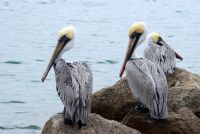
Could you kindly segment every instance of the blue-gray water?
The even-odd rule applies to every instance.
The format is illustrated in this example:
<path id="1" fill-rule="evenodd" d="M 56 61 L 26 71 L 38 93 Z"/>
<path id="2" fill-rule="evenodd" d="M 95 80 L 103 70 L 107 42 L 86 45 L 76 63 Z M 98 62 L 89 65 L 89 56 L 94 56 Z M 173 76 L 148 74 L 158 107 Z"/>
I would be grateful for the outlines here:
<path id="1" fill-rule="evenodd" d="M 184 57 L 183 62 L 178 62 L 178 66 L 198 74 L 200 73 L 200 37 L 200 0 L 183 0 L 178 2 L 174 0 L 118 0 L 51 0 L 0 0 L 0 85 L 0 133 L 31 134 L 40 133 L 44 123 L 54 114 L 62 111 L 63 107 L 59 99 L 55 87 L 54 74 L 52 70 L 48 78 L 44 83 L 39 82 L 49 59 L 57 40 L 57 32 L 64 26 L 68 24 L 72 24 L 77 27 L 78 37 L 75 47 L 64 55 L 65 60 L 78 61 L 86 60 L 91 65 L 94 76 L 94 91 L 101 89 L 101 88 L 112 84 L 119 79 L 118 76 L 122 61 L 127 45 L 127 32 L 131 23 L 142 20 L 145 21 L 150 31 L 154 31 L 159 32 L 168 43 Z M 146 43 L 137 51 L 141 55 Z"/>

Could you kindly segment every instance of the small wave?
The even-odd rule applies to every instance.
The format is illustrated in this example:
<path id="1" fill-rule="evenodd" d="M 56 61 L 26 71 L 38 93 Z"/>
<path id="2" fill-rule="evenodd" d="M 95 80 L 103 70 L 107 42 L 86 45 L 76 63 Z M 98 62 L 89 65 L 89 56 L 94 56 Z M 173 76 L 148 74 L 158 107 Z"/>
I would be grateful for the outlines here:
<path id="1" fill-rule="evenodd" d="M 174 12 L 179 13 L 183 12 L 184 11 L 177 10 L 177 11 Z"/>
<path id="2" fill-rule="evenodd" d="M 0 102 L 1 103 L 25 103 L 27 102 L 19 101 L 7 101 L 3 102 Z"/>
<path id="3" fill-rule="evenodd" d="M 37 80 L 33 80 L 29 82 L 34 83 L 38 83 L 42 81 Z"/>
<path id="4" fill-rule="evenodd" d="M 113 41 L 108 42 L 111 44 L 112 44 L 116 43 Z"/>
<path id="5" fill-rule="evenodd" d="M 6 127 L 0 126 L 0 130 L 6 130 L 15 129 L 12 127 Z"/>
<path id="6" fill-rule="evenodd" d="M 21 62 L 19 61 L 6 61 L 3 63 L 10 64 L 21 64 Z"/>
<path id="7" fill-rule="evenodd" d="M 107 63 L 112 64 L 116 64 L 118 62 L 114 60 L 105 60 Z"/>
<path id="8" fill-rule="evenodd" d="M 102 61 L 97 61 L 97 64 L 106 64 L 106 62 Z"/>
<path id="9" fill-rule="evenodd" d="M 90 34 L 95 37 L 99 35 L 96 34 Z"/>
<path id="10" fill-rule="evenodd" d="M 105 73 L 105 74 L 109 72 L 104 71 L 100 71 L 98 70 L 93 72 L 101 73 Z"/>
<path id="11" fill-rule="evenodd" d="M 10 127 L 6 127 L 0 126 L 0 130 L 4 130 L 17 129 L 27 129 L 40 130 L 41 128 L 39 126 L 35 125 L 30 125 L 22 127 L 20 126 Z"/>
<path id="12" fill-rule="evenodd" d="M 39 2 L 36 4 L 46 5 L 50 4 L 54 4 L 56 2 L 54 1 L 49 2 L 41 1 L 43 2 Z"/>
<path id="13" fill-rule="evenodd" d="M 113 60 L 107 60 L 103 61 L 97 61 L 97 64 L 115 64 L 119 61 Z"/>
<path id="14" fill-rule="evenodd" d="M 22 126 L 17 126 L 14 128 L 21 129 L 29 129 L 40 130 L 41 128 L 39 126 L 35 125 L 27 125 L 29 126 L 20 127 Z"/>
<path id="15" fill-rule="evenodd" d="M 32 113 L 29 111 L 20 111 L 22 112 L 18 111 L 20 112 L 14 112 L 17 114 L 21 114 L 28 113 Z"/>
<path id="16" fill-rule="evenodd" d="M 39 61 L 40 62 L 45 61 L 40 59 L 35 59 L 35 61 Z"/>
<path id="17" fill-rule="evenodd" d="M 168 35 L 167 37 L 171 38 L 175 36 L 172 35 Z"/>
<path id="18" fill-rule="evenodd" d="M 1 74 L 0 72 L 0 76 L 15 76 L 15 74 Z"/>

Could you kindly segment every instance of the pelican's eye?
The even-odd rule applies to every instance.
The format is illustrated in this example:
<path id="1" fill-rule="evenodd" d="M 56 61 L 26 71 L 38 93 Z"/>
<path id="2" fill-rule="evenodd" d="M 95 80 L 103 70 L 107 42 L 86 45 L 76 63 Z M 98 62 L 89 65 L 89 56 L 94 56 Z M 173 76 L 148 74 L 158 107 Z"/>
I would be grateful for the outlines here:
<path id="1" fill-rule="evenodd" d="M 59 39 L 59 43 L 62 43 L 64 45 L 68 43 L 71 39 L 70 39 L 64 35 Z"/>
<path id="2" fill-rule="evenodd" d="M 163 41 L 161 37 L 158 37 L 158 39 L 156 43 L 157 45 L 162 46 L 163 46 Z"/>
<path id="3" fill-rule="evenodd" d="M 141 33 L 136 32 L 132 33 L 133 34 L 129 37 L 131 38 L 132 38 L 132 39 L 136 37 L 137 38 L 138 38 L 143 34 Z"/>

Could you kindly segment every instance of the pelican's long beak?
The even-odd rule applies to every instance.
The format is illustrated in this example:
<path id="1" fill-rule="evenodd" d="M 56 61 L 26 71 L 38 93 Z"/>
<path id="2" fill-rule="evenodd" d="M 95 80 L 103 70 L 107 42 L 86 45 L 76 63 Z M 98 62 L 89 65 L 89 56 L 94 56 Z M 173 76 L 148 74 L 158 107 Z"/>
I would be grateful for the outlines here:
<path id="1" fill-rule="evenodd" d="M 164 40 L 160 38 L 157 43 L 157 44 L 161 46 L 164 45 L 169 46 Z M 181 60 L 182 62 L 183 59 L 176 51 L 172 49 L 175 53 L 176 58 Z"/>
<path id="2" fill-rule="evenodd" d="M 127 50 L 126 53 L 124 61 L 120 71 L 119 77 L 121 78 L 124 72 L 126 64 L 127 61 L 130 60 L 132 54 L 134 50 L 141 35 L 141 33 L 133 33 L 133 36 L 130 37 Z"/>
<path id="3" fill-rule="evenodd" d="M 65 42 L 61 41 L 63 42 L 58 41 L 58 43 L 55 49 L 54 50 L 53 54 L 51 58 L 45 71 L 41 80 L 43 83 L 46 78 L 50 70 L 56 59 L 64 47 L 65 46 Z"/>

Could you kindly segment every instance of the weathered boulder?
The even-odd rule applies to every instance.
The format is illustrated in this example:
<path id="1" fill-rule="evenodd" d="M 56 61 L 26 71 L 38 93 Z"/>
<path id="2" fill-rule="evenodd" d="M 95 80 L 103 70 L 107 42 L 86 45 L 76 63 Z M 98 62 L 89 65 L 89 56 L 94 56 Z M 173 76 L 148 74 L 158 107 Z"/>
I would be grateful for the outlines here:
<path id="1" fill-rule="evenodd" d="M 92 95 L 92 110 L 91 108 L 92 113 L 96 113 L 99 114 L 105 118 L 119 121 L 129 112 L 130 108 L 132 108 L 135 101 L 135 100 L 128 86 L 128 84 L 127 82 L 124 78 L 120 80 L 117 83 L 110 87 L 108 87 L 98 91 Z"/>
<path id="2" fill-rule="evenodd" d="M 147 134 L 200 134 L 200 122 L 199 118 L 194 115 L 189 109 L 185 108 L 180 108 L 176 113 L 174 112 L 170 112 L 169 114 L 169 118 L 166 120 L 154 120 L 149 118 L 149 117 L 150 116 L 145 113 L 137 112 L 133 110 L 128 113 L 124 118 L 122 121 L 122 123 L 128 126 L 138 130 L 142 132 L 140 133 Z"/>
<path id="3" fill-rule="evenodd" d="M 99 115 L 95 114 L 91 114 L 89 120 L 88 124 L 80 129 L 76 126 L 75 127 L 67 126 L 63 123 L 63 115 L 60 113 L 59 113 L 50 118 L 46 123 L 42 131 L 42 134 L 141 134 L 140 132 L 136 130 L 126 126 L 120 123 L 115 121 L 111 121 L 103 118 Z"/>
<path id="4" fill-rule="evenodd" d="M 167 77 L 169 89 L 168 100 L 168 109 L 171 113 L 171 111 L 175 111 L 175 112 L 182 107 L 186 107 L 189 109 L 198 116 L 200 117 L 200 77 L 183 69 L 176 68 L 174 73 L 168 76 Z M 122 78 L 122 79 L 112 86 L 107 88 L 105 88 L 93 94 L 92 99 L 92 112 L 95 113 L 99 114 L 104 117 L 108 119 L 112 119 L 114 120 L 121 121 L 125 115 L 129 112 L 130 109 L 134 107 L 135 102 L 136 102 L 128 86 L 128 84 L 125 78 Z"/>

